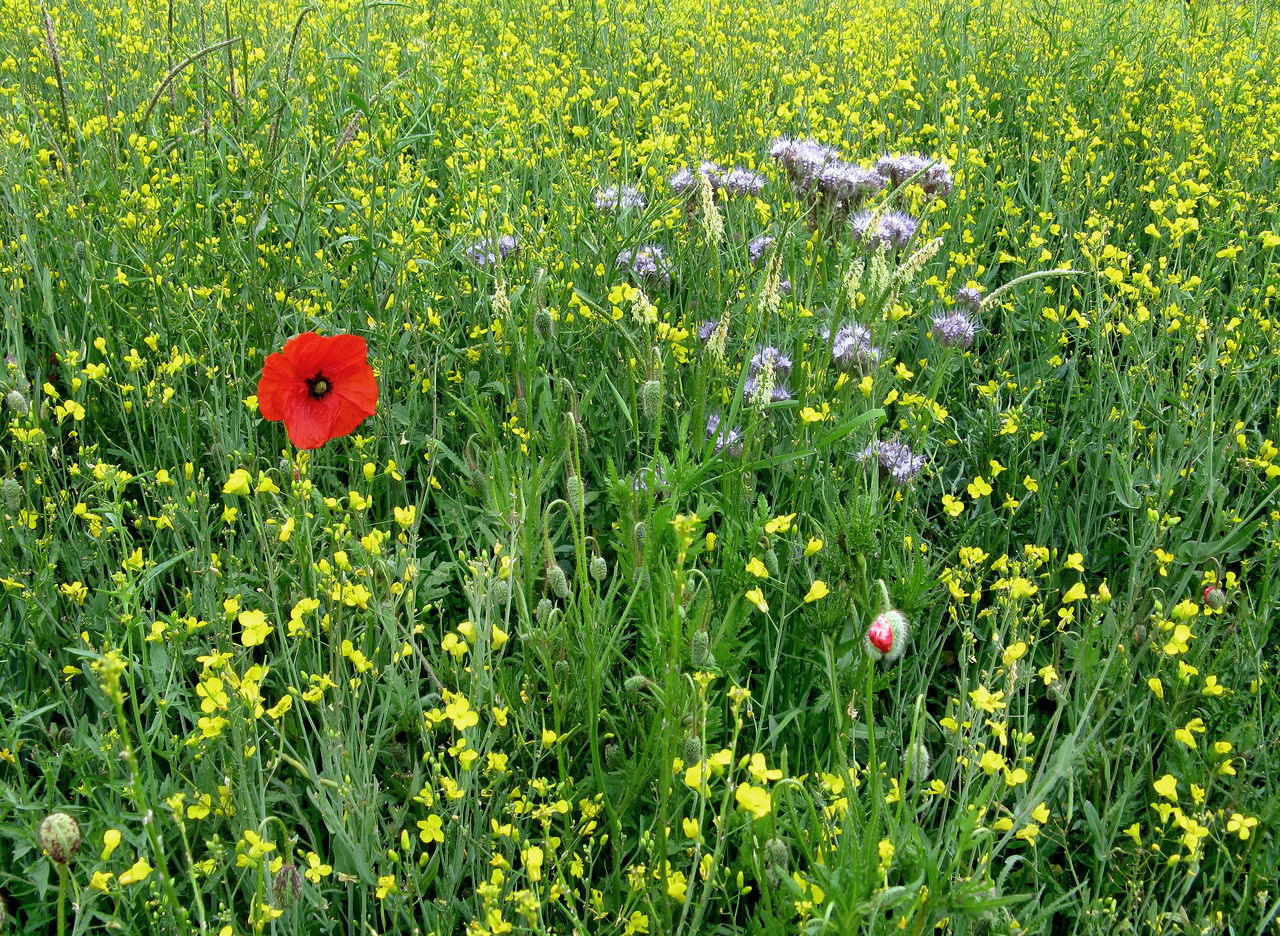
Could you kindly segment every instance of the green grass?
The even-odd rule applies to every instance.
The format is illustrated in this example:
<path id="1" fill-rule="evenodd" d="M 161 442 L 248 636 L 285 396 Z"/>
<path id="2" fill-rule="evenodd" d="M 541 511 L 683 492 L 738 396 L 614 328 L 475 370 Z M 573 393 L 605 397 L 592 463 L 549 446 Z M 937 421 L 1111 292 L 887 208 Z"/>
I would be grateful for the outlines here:
<path id="1" fill-rule="evenodd" d="M 4 309 L 0 470 L 0 933 L 820 933 L 1268 933 L 1278 925 L 1276 616 L 1280 609 L 1280 316 L 1276 315 L 1280 72 L 1269 6 L 1155 2 L 808 4 L 361 3 L 161 4 L 115 7 L 91 0 L 43 11 L 0 2 L 0 303 Z M 256 406 L 263 360 L 297 333 L 361 335 L 381 387 L 377 412 L 351 435 L 304 454 Z M 918 153 L 949 166 L 955 188 L 933 199 L 917 180 L 867 200 L 920 218 L 910 244 L 881 254 L 795 190 L 770 151 L 778 137 L 818 139 L 864 167 L 886 154 Z M 674 194 L 667 180 L 706 159 L 764 174 L 758 198 Z M 972 347 L 944 346 L 933 323 L 968 285 L 985 295 Z M 865 635 L 889 603 L 912 623 L 901 661 L 876 662 Z M 905 485 L 862 456 L 873 442 L 905 444 L 928 463 Z M 670 283 L 630 275 L 616 258 L 652 243 L 666 251 Z M 53 811 L 74 817 L 83 842 L 66 864 L 39 829 Z M 854 322 L 878 352 L 842 370 L 829 333 Z M 614 214 L 593 207 L 599 188 L 637 185 L 646 205 Z M 509 234 L 520 243 L 501 263 L 477 266 L 466 248 Z M 753 373 L 751 358 L 768 344 L 793 360 L 790 375 Z M 791 398 L 768 403 L 751 386 L 781 380 Z M 746 245 L 767 232 L 775 242 L 753 263 Z"/>

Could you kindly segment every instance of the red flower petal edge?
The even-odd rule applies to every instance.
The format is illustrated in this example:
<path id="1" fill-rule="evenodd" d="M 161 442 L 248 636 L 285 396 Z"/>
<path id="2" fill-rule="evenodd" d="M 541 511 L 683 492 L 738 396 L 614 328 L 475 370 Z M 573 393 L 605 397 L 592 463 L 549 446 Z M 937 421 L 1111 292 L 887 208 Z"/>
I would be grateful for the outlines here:
<path id="1" fill-rule="evenodd" d="M 378 388 L 372 368 L 367 364 L 367 344 L 363 338 L 353 335 L 320 336 L 312 331 L 290 338 L 281 352 L 271 353 L 265 360 L 257 391 L 259 411 L 266 420 L 284 422 L 291 443 L 299 449 L 318 449 L 332 439 L 348 435 L 377 410 Z"/>

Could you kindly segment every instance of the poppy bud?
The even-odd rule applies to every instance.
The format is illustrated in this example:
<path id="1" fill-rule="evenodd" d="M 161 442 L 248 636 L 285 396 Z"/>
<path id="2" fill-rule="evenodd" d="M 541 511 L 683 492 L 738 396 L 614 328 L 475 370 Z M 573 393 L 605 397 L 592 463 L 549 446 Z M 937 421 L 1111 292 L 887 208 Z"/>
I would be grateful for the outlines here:
<path id="1" fill-rule="evenodd" d="M 563 569 L 558 564 L 549 563 L 546 568 L 546 583 L 551 592 L 561 599 L 567 599 L 571 596 L 567 577 Z"/>
<path id="2" fill-rule="evenodd" d="M 565 659 L 560 659 L 555 661 L 553 668 L 553 672 L 554 684 L 562 687 L 567 684 L 569 677 L 569 665 Z"/>
<path id="3" fill-rule="evenodd" d="M 30 406 L 29 402 L 23 394 L 17 389 L 12 389 L 5 395 L 5 401 L 8 407 L 20 417 L 24 418 L 30 414 Z"/>
<path id="4" fill-rule="evenodd" d="M 499 607 L 506 605 L 511 593 L 510 582 L 505 579 L 499 579 L 492 583 L 489 593 L 495 605 Z"/>
<path id="5" fill-rule="evenodd" d="M 790 853 L 787 843 L 781 838 L 775 837 L 766 841 L 764 848 L 764 862 L 766 870 L 766 879 L 770 886 L 776 888 L 782 887 L 786 881 L 789 870 Z"/>
<path id="6" fill-rule="evenodd" d="M 596 555 L 590 562 L 590 573 L 592 578 L 597 582 L 602 582 L 608 577 L 608 565 L 606 560 L 602 556 Z"/>
<path id="7" fill-rule="evenodd" d="M 864 643 L 867 652 L 873 659 L 881 660 L 890 665 L 900 659 L 905 649 L 910 632 L 910 625 L 905 615 L 893 608 L 878 615 L 868 628 Z"/>
<path id="8" fill-rule="evenodd" d="M 584 491 L 582 481 L 578 475 L 570 475 L 567 480 L 565 489 L 566 499 L 572 513 L 576 516 L 583 510 Z"/>
<path id="9" fill-rule="evenodd" d="M 1205 605 L 1212 610 L 1217 611 L 1222 609 L 1227 603 L 1227 596 L 1224 590 L 1216 585 L 1209 585 L 1204 588 L 1203 593 L 1203 600 Z"/>
<path id="10" fill-rule="evenodd" d="M 10 509 L 15 509 L 20 505 L 23 495 L 23 487 L 15 478 L 5 478 L 0 484 L 0 489 L 2 489 L 4 503 Z"/>
<path id="11" fill-rule="evenodd" d="M 908 757 L 908 778 L 913 785 L 920 785 L 928 779 L 931 767 L 931 756 L 928 748 L 923 741 L 917 740 L 910 750 Z"/>
<path id="12" fill-rule="evenodd" d="M 39 830 L 39 840 L 43 849 L 55 863 L 66 865 L 71 859 L 81 844 L 81 833 L 78 825 L 72 817 L 63 812 L 54 812 L 44 819 Z"/>
<path id="13" fill-rule="evenodd" d="M 549 342 L 554 336 L 555 325 L 554 320 L 550 312 L 544 307 L 539 307 L 535 313 L 534 318 L 534 331 L 538 338 L 544 342 Z"/>
<path id="14" fill-rule="evenodd" d="M 516 398 L 515 405 L 515 414 L 521 425 L 527 428 L 531 426 L 531 417 L 530 404 L 528 399 L 525 395 L 521 395 Z"/>
<path id="15" fill-rule="evenodd" d="M 780 573 L 779 559 L 775 550 L 771 548 L 764 552 L 764 565 L 772 578 L 777 579 L 781 578 Z"/>
<path id="16" fill-rule="evenodd" d="M 605 765 L 609 770 L 614 770 L 621 766 L 622 758 L 622 752 L 620 746 L 615 743 L 610 743 L 605 748 L 604 755 Z"/>
<path id="17" fill-rule="evenodd" d="M 547 624 L 550 616 L 553 610 L 553 604 L 549 598 L 544 597 L 539 602 L 536 607 L 535 613 L 538 623 L 543 625 Z"/>
<path id="18" fill-rule="evenodd" d="M 648 569 L 642 566 L 638 566 L 633 573 L 633 586 L 638 591 L 644 591 L 649 587 L 651 579 Z"/>
<path id="19" fill-rule="evenodd" d="M 682 759 L 686 765 L 690 765 L 700 762 L 702 758 L 702 743 L 701 739 L 693 735 L 686 735 L 682 744 Z"/>
<path id="20" fill-rule="evenodd" d="M 660 417 L 662 408 L 662 387 L 660 381 L 656 379 L 650 379 L 643 384 L 641 390 L 641 408 L 645 419 L 651 422 L 655 421 Z"/>
<path id="21" fill-rule="evenodd" d="M 645 544 L 647 533 L 647 526 L 644 521 L 637 521 L 633 527 L 633 537 L 636 544 L 637 548 L 643 550 Z"/>
<path id="22" fill-rule="evenodd" d="M 641 674 L 636 674 L 627 678 L 624 682 L 624 687 L 629 694 L 636 695 L 651 684 L 649 678 Z"/>
<path id="23" fill-rule="evenodd" d="M 706 630 L 700 629 L 693 634 L 691 642 L 690 662 L 693 667 L 702 668 L 706 666 L 710 658 L 709 643 L 709 636 Z"/>
<path id="24" fill-rule="evenodd" d="M 290 862 L 281 866 L 274 876 L 272 882 L 272 898 L 276 908 L 287 909 L 295 905 L 301 897 L 303 892 L 303 878 L 296 865 Z"/>

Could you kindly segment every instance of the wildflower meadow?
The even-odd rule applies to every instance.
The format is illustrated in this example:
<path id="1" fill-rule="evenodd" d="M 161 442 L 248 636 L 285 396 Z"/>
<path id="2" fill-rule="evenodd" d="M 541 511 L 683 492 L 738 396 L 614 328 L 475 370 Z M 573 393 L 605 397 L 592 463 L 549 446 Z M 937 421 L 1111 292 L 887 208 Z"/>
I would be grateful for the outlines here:
<path id="1" fill-rule="evenodd" d="M 888 0 L 884 3 L 739 0 L 432 0 L 0 0 L 0 934 L 662 934 L 1280 934 L 1280 709 L 1276 708 L 1280 566 L 1280 11 L 1270 0 Z"/>

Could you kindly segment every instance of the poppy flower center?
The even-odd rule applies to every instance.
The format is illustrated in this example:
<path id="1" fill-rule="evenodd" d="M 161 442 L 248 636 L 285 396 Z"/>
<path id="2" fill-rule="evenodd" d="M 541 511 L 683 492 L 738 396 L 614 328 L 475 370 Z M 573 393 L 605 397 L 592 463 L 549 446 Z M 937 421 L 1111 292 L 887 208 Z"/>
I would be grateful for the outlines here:
<path id="1" fill-rule="evenodd" d="M 331 382 L 321 373 L 306 381 L 310 393 L 313 398 L 322 399 L 331 391 Z"/>

